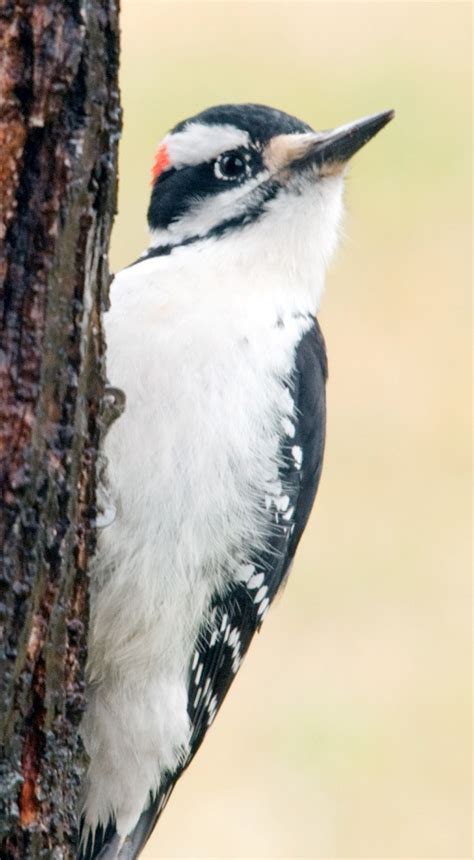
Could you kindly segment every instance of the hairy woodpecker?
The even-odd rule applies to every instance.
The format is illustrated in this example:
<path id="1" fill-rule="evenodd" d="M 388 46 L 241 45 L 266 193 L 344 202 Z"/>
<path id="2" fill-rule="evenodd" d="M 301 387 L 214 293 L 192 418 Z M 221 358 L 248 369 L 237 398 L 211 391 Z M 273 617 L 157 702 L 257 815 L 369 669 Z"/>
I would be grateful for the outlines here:
<path id="1" fill-rule="evenodd" d="M 176 782 L 198 749 L 228 690 L 253 637 L 287 575 L 313 503 L 322 467 L 325 429 L 326 352 L 315 315 L 323 289 L 326 265 L 336 246 L 342 209 L 343 175 L 347 160 L 394 116 L 390 110 L 321 134 L 287 113 L 255 104 L 215 106 L 177 125 L 162 141 L 155 159 L 149 211 L 150 246 L 140 259 L 114 277 L 106 323 L 108 376 L 126 395 L 126 410 L 110 429 L 105 442 L 108 490 L 116 511 L 114 521 L 100 532 L 92 586 L 88 676 L 88 705 L 81 729 L 90 760 L 84 792 L 80 859 L 114 860 L 138 857 Z"/>

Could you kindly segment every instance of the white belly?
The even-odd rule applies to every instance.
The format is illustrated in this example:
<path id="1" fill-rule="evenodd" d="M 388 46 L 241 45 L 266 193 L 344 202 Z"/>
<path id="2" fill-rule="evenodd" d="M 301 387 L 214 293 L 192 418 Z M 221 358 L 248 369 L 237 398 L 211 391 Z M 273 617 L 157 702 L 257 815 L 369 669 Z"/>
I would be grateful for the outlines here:
<path id="1" fill-rule="evenodd" d="M 83 732 L 93 760 L 90 769 L 89 816 L 105 815 L 104 803 L 118 811 L 118 828 L 126 833 L 145 804 L 150 786 L 158 787 L 162 769 L 175 767 L 188 742 L 187 673 L 197 634 L 215 590 L 223 588 L 238 564 L 265 534 L 261 500 L 278 479 L 278 448 L 283 422 L 291 419 L 293 407 L 287 386 L 298 341 L 310 320 L 279 308 L 278 315 L 263 303 L 238 308 L 204 297 L 175 296 L 146 285 L 144 295 L 125 289 L 120 299 L 118 285 L 107 321 L 108 375 L 111 383 L 125 391 L 127 402 L 125 413 L 112 427 L 105 442 L 110 490 L 117 509 L 116 520 L 100 534 L 93 588 L 89 667 L 92 694 Z M 109 772 L 107 793 L 102 788 L 105 754 L 115 786 L 111 797 Z M 94 753 L 100 750 L 101 765 L 94 770 Z"/>

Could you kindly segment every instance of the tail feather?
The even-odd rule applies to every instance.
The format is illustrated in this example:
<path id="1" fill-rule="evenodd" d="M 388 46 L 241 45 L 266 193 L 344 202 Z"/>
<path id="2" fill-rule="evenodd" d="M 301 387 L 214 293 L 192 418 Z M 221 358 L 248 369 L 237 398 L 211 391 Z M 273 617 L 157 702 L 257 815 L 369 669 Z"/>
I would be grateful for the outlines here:
<path id="1" fill-rule="evenodd" d="M 81 821 L 81 837 L 77 860 L 136 860 L 147 842 L 170 796 L 176 780 L 176 775 L 172 776 L 162 786 L 156 797 L 151 797 L 149 806 L 144 810 L 132 832 L 124 838 L 119 836 L 116 830 L 115 822 L 109 822 L 105 828 L 101 824 L 93 832 L 89 830 L 86 837 L 84 821 Z"/>

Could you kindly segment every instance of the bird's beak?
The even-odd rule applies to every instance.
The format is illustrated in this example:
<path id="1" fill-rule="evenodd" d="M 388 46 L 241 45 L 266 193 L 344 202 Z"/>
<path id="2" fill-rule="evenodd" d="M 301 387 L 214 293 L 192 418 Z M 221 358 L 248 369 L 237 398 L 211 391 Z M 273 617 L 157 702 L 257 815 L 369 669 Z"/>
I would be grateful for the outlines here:
<path id="1" fill-rule="evenodd" d="M 291 173 L 312 165 L 317 166 L 319 175 L 326 175 L 340 172 L 348 160 L 386 125 L 394 116 L 394 111 L 390 110 L 378 114 L 372 115 L 329 131 L 311 133 L 278 135 L 271 140 L 265 149 L 264 158 L 265 162 L 272 173 L 287 171 Z"/>

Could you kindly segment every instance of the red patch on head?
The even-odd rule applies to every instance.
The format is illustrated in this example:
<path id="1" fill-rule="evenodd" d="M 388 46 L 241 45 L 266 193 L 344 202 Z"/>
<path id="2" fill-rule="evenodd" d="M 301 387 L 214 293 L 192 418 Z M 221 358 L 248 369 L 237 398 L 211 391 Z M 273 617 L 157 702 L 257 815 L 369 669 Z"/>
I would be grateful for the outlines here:
<path id="1" fill-rule="evenodd" d="M 156 154 L 155 160 L 152 169 L 152 185 L 156 182 L 161 173 L 171 164 L 166 144 L 162 144 L 159 148 Z"/>

